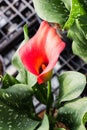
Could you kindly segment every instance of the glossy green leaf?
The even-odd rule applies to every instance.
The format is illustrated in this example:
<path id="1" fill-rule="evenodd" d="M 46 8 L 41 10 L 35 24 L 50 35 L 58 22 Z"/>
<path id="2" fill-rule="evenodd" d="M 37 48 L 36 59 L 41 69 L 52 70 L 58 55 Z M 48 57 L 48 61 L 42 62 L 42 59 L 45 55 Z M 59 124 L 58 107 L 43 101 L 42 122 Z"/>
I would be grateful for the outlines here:
<path id="1" fill-rule="evenodd" d="M 6 103 L 7 104 L 8 104 L 14 107 L 20 108 L 24 108 L 29 109 L 30 108 L 29 112 L 32 108 L 33 111 L 32 100 L 32 94 L 33 92 L 31 88 L 30 89 L 28 85 L 21 84 L 17 84 L 15 85 L 14 85 L 6 89 L 0 89 L 0 100 Z"/>
<path id="2" fill-rule="evenodd" d="M 87 19 L 87 15 L 82 15 L 84 16 L 81 16 L 77 19 L 76 20 L 72 27 L 70 29 L 68 33 L 68 36 L 73 39 L 72 50 L 73 48 L 73 53 L 79 56 L 85 61 L 87 62 L 87 21 L 86 23 Z"/>
<path id="3" fill-rule="evenodd" d="M 85 117 L 85 122 L 87 122 L 87 115 L 86 117 L 85 115 L 86 112 L 87 114 L 87 98 L 85 97 L 81 99 L 78 99 L 69 103 L 66 104 L 58 110 L 58 120 L 65 124 L 70 130 L 86 130 L 84 122 L 84 117 L 83 119 L 84 115 Z"/>
<path id="4" fill-rule="evenodd" d="M 62 0 L 64 3 L 66 7 L 70 12 L 71 9 L 71 4 L 72 6 L 71 0 Z"/>
<path id="5" fill-rule="evenodd" d="M 27 24 L 25 24 L 23 28 L 24 32 L 24 38 L 26 42 L 30 39 L 29 38 L 28 33 L 29 33 Z"/>
<path id="6" fill-rule="evenodd" d="M 41 103 L 46 105 L 47 103 L 47 89 L 46 84 L 39 84 L 38 86 L 38 82 L 37 85 L 36 83 L 34 87 L 32 87 L 35 97 L 41 102 L 39 103 Z"/>
<path id="7" fill-rule="evenodd" d="M 58 129 L 54 129 L 57 130 L 66 130 L 63 128 L 56 128 Z"/>
<path id="8" fill-rule="evenodd" d="M 44 118 L 43 118 L 41 126 L 37 129 L 39 130 L 49 130 L 49 123 L 47 115 L 44 115 Z"/>
<path id="9" fill-rule="evenodd" d="M 29 118 L 29 116 L 24 109 L 20 110 L 21 109 L 15 109 L 8 105 L 7 105 L 4 103 L 0 101 L 0 129 L 3 130 L 34 130 L 37 126 L 39 123 L 38 121 L 33 120 Z"/>
<path id="10" fill-rule="evenodd" d="M 66 72 L 59 76 L 59 85 L 60 83 L 59 88 L 59 94 L 58 99 L 60 103 L 64 101 L 68 101 L 76 98 L 80 96 L 80 95 L 83 91 L 85 87 L 86 83 L 86 79 L 85 75 L 82 74 L 78 72 L 73 71 L 70 71 Z"/>
<path id="11" fill-rule="evenodd" d="M 60 0 L 33 0 L 34 6 L 37 13 L 41 18 L 49 22 L 57 23 L 61 24 L 61 25 L 65 23 L 66 20 L 68 15 L 68 11 L 65 7 L 64 3 Z"/>
<path id="12" fill-rule="evenodd" d="M 29 38 L 28 37 L 28 33 L 27 35 L 28 31 L 26 26 L 24 26 L 24 37 L 25 37 L 24 41 L 23 41 L 18 49 L 13 57 L 12 62 L 15 67 L 16 67 L 19 72 L 18 76 L 17 77 L 18 80 L 22 83 L 27 84 L 32 87 L 37 81 L 36 78 L 36 76 L 27 71 L 23 65 L 21 60 L 19 56 L 19 53 L 18 52 L 21 46 L 27 42 Z"/>
<path id="13" fill-rule="evenodd" d="M 79 18 L 77 17 L 83 15 L 87 13 L 87 8 L 86 10 L 87 6 L 86 8 L 84 1 L 80 0 L 71 0 L 71 8 L 68 20 L 67 21 L 64 26 L 64 28 L 68 28 L 69 29 L 73 24 L 76 18 Z M 66 0 L 66 1 L 67 1 L 68 0 Z"/>
<path id="14" fill-rule="evenodd" d="M 6 89 L 7 88 L 15 84 L 21 83 L 19 81 L 12 76 L 8 74 L 5 74 L 3 78 L 2 79 L 2 88 Z"/>

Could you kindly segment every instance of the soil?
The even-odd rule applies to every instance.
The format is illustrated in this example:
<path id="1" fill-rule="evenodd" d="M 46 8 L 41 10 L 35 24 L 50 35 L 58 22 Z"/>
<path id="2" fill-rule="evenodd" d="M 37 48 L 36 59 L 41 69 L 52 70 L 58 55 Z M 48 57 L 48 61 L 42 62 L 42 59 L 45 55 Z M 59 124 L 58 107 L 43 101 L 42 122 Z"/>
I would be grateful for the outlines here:
<path id="1" fill-rule="evenodd" d="M 57 122 L 55 126 L 55 128 L 65 128 L 65 130 L 71 130 L 65 126 L 62 122 Z"/>
<path id="2" fill-rule="evenodd" d="M 56 122 L 55 126 L 55 130 L 57 128 L 65 128 L 65 130 L 71 130 L 65 126 L 62 122 Z M 46 111 L 43 111 L 39 113 L 38 116 L 39 117 L 42 119 L 43 119 L 44 113 Z M 57 111 L 55 111 L 54 117 L 56 117 L 57 113 Z"/>

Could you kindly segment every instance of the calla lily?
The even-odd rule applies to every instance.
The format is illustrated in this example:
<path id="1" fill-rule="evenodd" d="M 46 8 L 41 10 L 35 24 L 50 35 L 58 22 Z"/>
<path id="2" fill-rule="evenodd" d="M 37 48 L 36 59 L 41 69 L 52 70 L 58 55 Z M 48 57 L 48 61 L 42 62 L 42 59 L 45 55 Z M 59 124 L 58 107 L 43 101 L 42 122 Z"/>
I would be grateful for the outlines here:
<path id="1" fill-rule="evenodd" d="M 24 45 L 20 48 L 19 53 L 21 59 L 23 63 L 27 70 L 31 72 L 32 73 L 37 76 L 37 80 L 39 84 L 43 83 L 50 79 L 52 75 L 52 70 L 56 63 L 60 54 L 63 50 L 65 46 L 65 44 L 61 39 L 59 35 L 57 34 L 56 30 L 52 27 L 45 21 L 43 21 L 40 26 L 36 34 Z"/>

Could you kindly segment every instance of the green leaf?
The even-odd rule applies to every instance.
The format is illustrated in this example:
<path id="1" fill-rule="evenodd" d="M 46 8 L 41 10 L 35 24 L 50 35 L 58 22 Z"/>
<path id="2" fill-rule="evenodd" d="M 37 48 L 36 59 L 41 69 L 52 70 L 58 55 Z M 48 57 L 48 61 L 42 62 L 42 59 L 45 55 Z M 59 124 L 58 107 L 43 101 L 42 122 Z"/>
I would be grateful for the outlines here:
<path id="1" fill-rule="evenodd" d="M 43 118 L 41 126 L 37 129 L 39 130 L 49 130 L 49 123 L 47 115 L 44 115 L 44 118 Z"/>
<path id="2" fill-rule="evenodd" d="M 26 42 L 29 40 L 28 32 L 29 34 L 28 30 L 28 27 L 26 23 L 23 28 L 24 32 L 24 38 Z"/>
<path id="3" fill-rule="evenodd" d="M 47 89 L 46 84 L 42 84 L 38 85 L 38 82 L 37 85 L 36 83 L 34 87 L 32 87 L 34 92 L 35 97 L 39 100 L 39 102 L 46 105 L 47 103 Z"/>
<path id="4" fill-rule="evenodd" d="M 84 118 L 85 113 L 87 113 L 87 98 L 85 97 L 81 99 L 78 99 L 69 103 L 66 104 L 58 110 L 58 120 L 65 124 L 70 130 L 86 130 L 85 126 L 84 125 L 84 121 L 83 116 Z M 87 123 L 87 116 L 85 120 L 86 120 Z"/>
<path id="5" fill-rule="evenodd" d="M 13 57 L 12 60 L 13 65 L 16 67 L 19 72 L 17 79 L 22 83 L 26 83 L 27 85 L 27 73 L 24 66 L 23 65 L 21 59 L 20 59 L 18 51 L 19 51 L 20 47 L 24 45 L 28 40 L 29 39 L 28 36 L 27 32 L 26 29 L 27 31 L 26 26 L 24 26 L 24 38 L 25 38 L 16 52 Z M 25 77 L 26 77 L 26 78 L 25 79 Z"/>
<path id="6" fill-rule="evenodd" d="M 43 19 L 49 22 L 58 23 L 63 25 L 67 19 L 68 13 L 68 11 L 65 7 L 64 3 L 60 0 L 33 0 L 33 1 L 35 8 L 36 11 L 39 16 Z"/>
<path id="7" fill-rule="evenodd" d="M 6 89 L 0 89 L 0 100 L 6 103 L 7 104 L 8 104 L 14 107 L 21 108 L 30 109 L 29 112 L 30 112 L 32 108 L 33 110 L 32 101 L 32 94 L 33 92 L 31 88 L 30 89 L 28 85 L 20 84 L 15 84 L 17 85 L 13 85 L 13 86 Z"/>
<path id="8" fill-rule="evenodd" d="M 73 71 L 69 71 L 64 73 L 60 76 L 59 77 L 59 81 L 60 85 L 59 88 L 60 86 L 59 91 L 59 97 L 58 98 L 60 103 L 64 101 L 68 101 L 76 98 L 80 96 L 80 95 L 84 89 L 86 84 L 86 79 L 85 75 L 82 74 L 78 72 Z"/>
<path id="9" fill-rule="evenodd" d="M 62 0 L 64 3 L 66 7 L 70 12 L 71 9 L 71 0 Z"/>
<path id="10" fill-rule="evenodd" d="M 5 89 L 15 84 L 18 84 L 20 82 L 12 76 L 8 75 L 10 74 L 5 74 L 3 78 L 2 79 L 2 88 Z"/>
<path id="11" fill-rule="evenodd" d="M 34 130 L 37 126 L 39 123 L 38 121 L 33 120 L 29 118 L 29 116 L 24 109 L 20 110 L 19 109 L 15 109 L 11 107 L 8 105 L 7 105 L 0 101 L 0 129 L 3 130 Z"/>
<path id="12" fill-rule="evenodd" d="M 66 130 L 63 128 L 56 128 L 58 129 L 54 129 L 57 130 Z"/>
<path id="13" fill-rule="evenodd" d="M 86 23 L 87 19 L 87 15 L 82 15 L 84 16 L 81 16 L 77 19 L 76 20 L 72 27 L 70 29 L 68 33 L 68 36 L 73 39 L 72 50 L 73 48 L 73 53 L 79 56 L 86 62 L 87 62 L 87 21 Z"/>
<path id="14" fill-rule="evenodd" d="M 87 10 L 85 6 L 84 1 L 80 0 L 71 0 L 71 8 L 68 20 L 67 21 L 64 26 L 64 28 L 68 28 L 69 29 L 72 25 L 74 22 L 76 18 L 79 18 L 77 17 L 83 15 L 87 13 Z"/>
<path id="15" fill-rule="evenodd" d="M 27 31 L 28 32 L 26 25 L 25 27 L 24 25 L 24 34 L 25 38 L 23 42 L 22 42 L 20 46 L 13 57 L 12 62 L 15 67 L 16 67 L 19 72 L 18 76 L 17 77 L 18 80 L 22 83 L 27 84 L 32 87 L 37 81 L 36 78 L 36 76 L 32 74 L 25 69 L 24 65 L 23 65 L 18 52 L 21 46 L 22 46 L 27 42 L 29 38 L 28 37 Z"/>

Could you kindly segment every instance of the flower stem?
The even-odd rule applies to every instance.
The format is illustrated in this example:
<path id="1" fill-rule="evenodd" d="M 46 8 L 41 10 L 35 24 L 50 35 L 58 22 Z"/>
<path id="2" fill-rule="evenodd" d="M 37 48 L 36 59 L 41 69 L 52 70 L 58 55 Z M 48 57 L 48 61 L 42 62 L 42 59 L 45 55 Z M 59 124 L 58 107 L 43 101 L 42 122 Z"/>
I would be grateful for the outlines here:
<path id="1" fill-rule="evenodd" d="M 51 101 L 52 96 L 51 89 L 51 81 L 50 79 L 47 83 L 47 88 L 48 86 L 47 91 L 47 108 L 46 111 L 48 115 L 49 113 L 50 107 L 52 102 Z"/>

